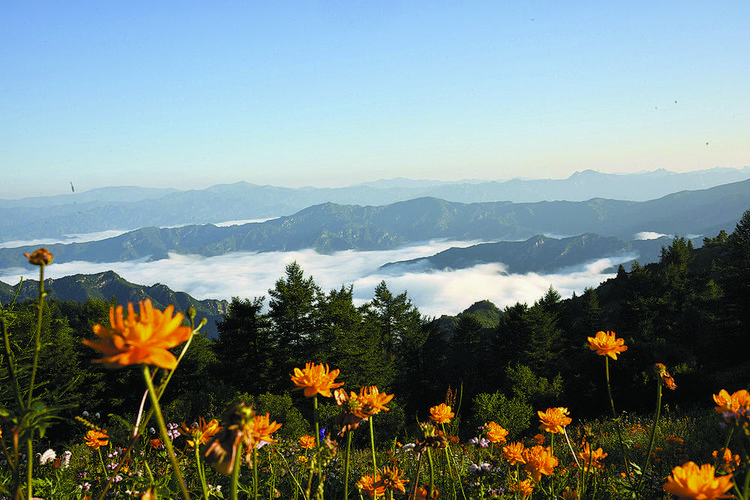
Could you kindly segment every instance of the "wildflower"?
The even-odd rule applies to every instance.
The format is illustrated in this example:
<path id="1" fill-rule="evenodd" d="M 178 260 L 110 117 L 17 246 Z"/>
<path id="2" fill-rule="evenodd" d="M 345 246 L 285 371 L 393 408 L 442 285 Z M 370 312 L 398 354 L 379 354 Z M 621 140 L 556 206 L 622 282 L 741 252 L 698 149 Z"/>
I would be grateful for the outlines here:
<path id="1" fill-rule="evenodd" d="M 53 260 L 53 256 L 51 252 L 46 248 L 40 248 L 31 254 L 25 253 L 23 255 L 29 259 L 29 263 L 33 265 L 42 266 L 49 265 Z"/>
<path id="2" fill-rule="evenodd" d="M 523 455 L 525 447 L 522 442 L 515 442 L 503 447 L 503 457 L 508 461 L 509 465 L 514 465 L 519 463 L 524 465 L 525 461 Z"/>
<path id="3" fill-rule="evenodd" d="M 385 488 L 381 483 L 381 476 L 379 473 L 375 476 L 367 474 L 362 476 L 356 484 L 357 488 L 359 489 L 360 493 L 368 495 L 371 498 L 376 498 L 384 495 Z"/>
<path id="4" fill-rule="evenodd" d="M 98 324 L 93 327 L 93 331 L 100 338 L 95 340 L 83 340 L 84 344 L 102 352 L 104 357 L 94 362 L 100 362 L 109 368 L 117 368 L 135 364 L 145 364 L 158 366 L 170 370 L 177 366 L 176 357 L 167 350 L 191 338 L 192 330 L 187 326 L 181 326 L 183 315 L 179 313 L 172 317 L 174 307 L 170 305 L 163 312 L 153 308 L 150 300 L 139 302 L 140 314 L 136 314 L 132 303 L 128 304 L 128 318 L 123 320 L 123 307 L 119 306 L 110 308 L 110 328 Z"/>
<path id="5" fill-rule="evenodd" d="M 329 372 L 329 368 L 327 364 L 315 364 L 308 361 L 304 369 L 294 368 L 294 374 L 290 376 L 292 381 L 297 387 L 296 389 L 304 389 L 304 393 L 305 397 L 311 397 L 317 394 L 320 394 L 325 397 L 332 397 L 331 390 L 342 386 L 344 382 L 338 383 L 333 382 L 340 372 L 338 369 Z"/>
<path id="6" fill-rule="evenodd" d="M 94 429 L 92 429 L 87 432 L 85 439 L 85 444 L 97 451 L 100 447 L 108 445 L 109 441 L 109 438 L 106 431 Z"/>
<path id="7" fill-rule="evenodd" d="M 554 467 L 558 466 L 558 459 L 554 456 L 550 447 L 543 447 L 539 445 L 524 450 L 523 456 L 525 463 L 524 469 L 531 475 L 536 483 L 541 479 L 541 475 L 552 475 Z"/>
<path id="8" fill-rule="evenodd" d="M 535 442 L 539 445 L 540 445 L 544 444 L 545 438 L 546 437 L 542 434 L 541 433 L 537 434 L 531 439 Z"/>
<path id="9" fill-rule="evenodd" d="M 433 489 L 432 495 L 429 495 L 428 486 L 422 486 L 417 489 L 416 494 L 414 498 L 416 500 L 426 500 L 438 498 L 439 494 L 439 490 Z"/>
<path id="10" fill-rule="evenodd" d="M 577 454 L 583 464 L 584 470 L 588 471 L 589 469 L 602 468 L 604 467 L 601 461 L 608 456 L 601 447 L 596 450 L 592 451 L 589 444 L 585 443 L 582 451 Z"/>
<path id="11" fill-rule="evenodd" d="M 711 500 L 731 497 L 725 493 L 732 488 L 731 475 L 715 477 L 715 470 L 713 466 L 709 464 L 705 464 L 699 467 L 698 465 L 691 461 L 682 466 L 675 467 L 662 488 L 668 492 L 683 498 L 689 498 L 701 500 Z"/>
<path id="12" fill-rule="evenodd" d="M 149 439 L 149 444 L 153 449 L 158 450 L 164 448 L 163 444 L 159 438 L 154 438 L 150 440 Z"/>
<path id="13" fill-rule="evenodd" d="M 538 429 L 551 433 L 564 433 L 564 427 L 570 424 L 572 420 L 568 415 L 569 413 L 568 409 L 563 407 L 559 407 L 555 408 L 549 408 L 544 412 L 538 411 L 538 414 L 541 424 Z"/>
<path id="14" fill-rule="evenodd" d="M 385 405 L 391 401 L 394 396 L 393 394 L 389 395 L 384 393 L 380 393 L 376 386 L 370 386 L 368 387 L 361 387 L 359 395 L 359 400 L 362 406 L 360 410 L 361 414 L 363 414 L 365 418 L 375 415 L 381 411 L 390 411 Z"/>
<path id="15" fill-rule="evenodd" d="M 750 393 L 744 389 L 737 391 L 730 395 L 725 389 L 722 389 L 718 395 L 713 395 L 713 399 L 718 406 L 716 407 L 716 411 L 720 413 L 730 412 L 735 413 L 743 409 L 750 409 Z"/>
<path id="16" fill-rule="evenodd" d="M 520 481 L 511 486 L 511 491 L 516 492 L 521 494 L 522 498 L 525 498 L 530 495 L 533 491 L 534 487 L 534 483 L 531 480 L 527 479 L 526 480 Z"/>
<path id="17" fill-rule="evenodd" d="M 179 430 L 179 425 L 175 423 L 168 423 L 167 426 L 167 435 L 173 440 L 180 436 L 181 434 Z"/>
<path id="18" fill-rule="evenodd" d="M 435 406 L 430 409 L 431 418 L 435 423 L 440 424 L 448 424 L 455 415 L 451 410 L 450 406 L 443 403 L 439 405 Z"/>
<path id="19" fill-rule="evenodd" d="M 298 440 L 301 447 L 307 449 L 313 449 L 316 447 L 317 443 L 316 439 L 312 436 L 308 435 L 303 435 Z"/>
<path id="20" fill-rule="evenodd" d="M 617 355 L 629 349 L 624 344 L 624 339 L 617 339 L 614 332 L 610 332 L 598 331 L 595 337 L 587 337 L 590 344 L 590 349 L 599 355 L 608 356 L 617 361 Z"/>
<path id="21" fill-rule="evenodd" d="M 660 377 L 663 385 L 672 390 L 676 390 L 677 386 L 673 378 L 666 369 L 665 365 L 661 363 L 657 363 L 654 365 L 657 373 Z"/>
<path id="22" fill-rule="evenodd" d="M 246 461 L 250 464 L 253 449 L 264 445 L 278 441 L 270 436 L 283 426 L 275 421 L 270 422 L 269 412 L 265 415 L 256 415 L 254 419 L 246 424 L 243 429 L 243 433 L 242 437 L 246 452 Z"/>
<path id="23" fill-rule="evenodd" d="M 57 457 L 55 451 L 51 449 L 47 449 L 40 457 L 40 465 L 44 465 L 48 463 L 53 463 Z"/>
<path id="24" fill-rule="evenodd" d="M 222 428 L 217 419 L 212 419 L 207 423 L 203 417 L 199 417 L 198 422 L 195 422 L 191 428 L 188 428 L 186 424 L 183 422 L 180 428 L 180 434 L 193 437 L 190 439 L 186 440 L 188 446 L 193 447 L 208 443 L 214 435 L 218 433 Z"/>
<path id="25" fill-rule="evenodd" d="M 498 424 L 493 421 L 485 425 L 487 429 L 487 437 L 491 443 L 504 443 L 508 434 L 508 431 Z"/>
<path id="26" fill-rule="evenodd" d="M 729 448 L 723 448 L 713 452 L 712 455 L 717 463 L 717 467 L 722 471 L 726 473 L 731 473 L 740 463 L 740 457 L 737 453 L 733 455 Z"/>
<path id="27" fill-rule="evenodd" d="M 405 484 L 409 479 L 402 479 L 402 475 L 395 466 L 391 468 L 387 467 L 383 467 L 383 472 L 380 478 L 381 479 L 375 483 L 381 485 L 384 489 L 384 494 L 389 491 L 396 492 L 402 495 L 406 495 Z"/>
<path id="28" fill-rule="evenodd" d="M 438 449 L 447 447 L 447 440 L 442 431 L 437 430 L 435 426 L 431 423 L 427 422 L 428 423 L 420 423 L 420 427 L 424 434 L 424 438 L 420 439 L 421 438 L 416 439 L 414 449 L 415 452 L 420 453 L 424 451 L 428 448 L 434 448 Z"/>

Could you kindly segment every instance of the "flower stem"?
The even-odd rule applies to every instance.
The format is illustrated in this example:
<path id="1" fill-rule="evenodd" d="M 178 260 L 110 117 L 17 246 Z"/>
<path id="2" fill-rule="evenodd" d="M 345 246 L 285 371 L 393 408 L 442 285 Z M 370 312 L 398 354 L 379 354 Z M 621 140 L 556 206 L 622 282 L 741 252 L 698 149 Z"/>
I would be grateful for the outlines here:
<path id="1" fill-rule="evenodd" d="M 374 437 L 374 426 L 373 422 L 374 416 L 370 416 L 369 421 L 370 434 L 371 448 L 373 464 L 374 475 L 373 476 L 373 481 L 375 481 L 377 476 L 377 470 L 378 472 L 376 461 L 376 457 Z"/>
<path id="2" fill-rule="evenodd" d="M 232 469 L 230 484 L 230 496 L 231 500 L 237 500 L 238 496 L 238 492 L 239 472 L 241 465 L 241 460 L 243 444 L 241 439 L 237 447 L 236 455 L 234 458 L 234 465 Z"/>
<path id="3" fill-rule="evenodd" d="M 624 464 L 625 470 L 629 480 L 631 478 L 629 466 L 621 433 L 619 422 L 615 408 L 611 388 L 609 366 L 609 357 L 605 356 L 605 371 L 608 394 L 615 424 L 618 437 L 618 440 Z"/>
<path id="4" fill-rule="evenodd" d="M 254 500 L 258 500 L 258 462 L 257 447 L 253 447 L 253 480 Z"/>
<path id="5" fill-rule="evenodd" d="M 195 452 L 196 468 L 200 479 L 204 497 L 207 500 L 209 499 L 204 465 L 201 460 L 200 453 L 200 449 L 198 444 L 196 441 L 195 446 Z"/>
<path id="6" fill-rule="evenodd" d="M 640 491 L 640 489 L 643 483 L 649 464 L 654 445 L 657 426 L 660 416 L 662 393 L 662 382 L 661 377 L 657 377 L 657 396 L 656 409 L 651 431 L 648 450 L 645 459 L 640 478 L 636 488 L 636 492 Z"/>
<path id="7" fill-rule="evenodd" d="M 30 409 L 33 398 L 33 393 L 38 363 L 39 353 L 41 349 L 41 344 L 40 339 L 44 302 L 45 295 L 44 286 L 44 267 L 43 263 L 40 267 L 39 290 L 38 318 L 37 322 L 37 326 L 35 334 L 35 348 L 32 366 L 32 370 L 29 387 L 28 402 L 28 406 Z"/>
<path id="8" fill-rule="evenodd" d="M 189 500 L 190 496 L 181 473 L 180 467 L 175 455 L 170 437 L 169 437 L 159 403 L 159 399 L 156 393 L 151 377 L 150 371 L 148 365 L 144 365 L 143 374 L 149 393 L 156 418 L 160 431 L 161 436 L 166 448 L 168 456 L 172 464 L 174 476 L 181 490 L 185 500 Z"/>
<path id="9" fill-rule="evenodd" d="M 343 499 L 348 500 L 349 484 L 350 460 L 351 448 L 352 436 L 352 432 L 350 429 L 347 433 L 347 447 L 346 452 L 345 471 L 344 492 L 345 494 Z"/>
<path id="10" fill-rule="evenodd" d="M 434 467 L 433 460 L 430 448 L 427 448 L 427 452 L 428 456 L 430 473 L 430 484 L 428 492 L 428 498 L 433 498 L 434 486 Z"/>

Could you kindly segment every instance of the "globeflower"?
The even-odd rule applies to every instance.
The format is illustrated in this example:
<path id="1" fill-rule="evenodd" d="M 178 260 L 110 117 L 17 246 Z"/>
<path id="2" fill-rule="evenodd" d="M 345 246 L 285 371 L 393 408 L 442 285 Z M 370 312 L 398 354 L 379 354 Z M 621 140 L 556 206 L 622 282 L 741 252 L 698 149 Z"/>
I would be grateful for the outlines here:
<path id="1" fill-rule="evenodd" d="M 367 418 L 375 415 L 381 411 L 390 411 L 385 405 L 391 401 L 394 396 L 393 394 L 389 395 L 385 393 L 380 393 L 376 386 L 361 387 L 358 399 L 361 405 L 360 411 L 364 418 Z"/>
<path id="2" fill-rule="evenodd" d="M 713 395 L 713 399 L 717 405 L 716 410 L 717 412 L 722 413 L 730 412 L 735 413 L 743 409 L 750 409 L 750 393 L 744 389 L 737 391 L 730 395 L 725 389 L 722 389 L 718 395 Z"/>
<path id="3" fill-rule="evenodd" d="M 525 460 L 523 456 L 525 448 L 523 443 L 519 442 L 515 442 L 503 447 L 503 457 L 508 461 L 509 465 L 524 464 Z"/>
<path id="4" fill-rule="evenodd" d="M 109 439 L 107 432 L 103 430 L 92 429 L 87 432 L 85 439 L 85 444 L 97 451 L 100 447 L 108 445 Z"/>
<path id="5" fill-rule="evenodd" d="M 568 409 L 563 407 L 559 407 L 555 408 L 549 408 L 544 412 L 538 411 L 538 414 L 541 424 L 538 429 L 551 433 L 564 433 L 564 427 L 570 424 L 573 420 L 568 416 L 569 412 Z"/>
<path id="6" fill-rule="evenodd" d="M 587 337 L 590 344 L 590 349 L 599 355 L 612 357 L 611 358 L 617 361 L 617 355 L 627 350 L 627 346 L 624 345 L 624 339 L 618 339 L 614 332 L 606 331 L 608 332 L 601 331 L 597 332 L 595 337 Z"/>
<path id="7" fill-rule="evenodd" d="M 409 479 L 402 479 L 402 474 L 395 466 L 391 468 L 384 466 L 382 475 L 380 475 L 380 481 L 375 483 L 377 486 L 378 482 L 384 489 L 384 493 L 391 491 L 396 492 L 402 495 L 406 495 L 405 484 Z"/>
<path id="8" fill-rule="evenodd" d="M 451 406 L 442 403 L 439 405 L 435 406 L 430 409 L 431 418 L 435 423 L 440 424 L 448 424 L 455 415 L 451 410 Z"/>
<path id="9" fill-rule="evenodd" d="M 215 434 L 222 430 L 217 419 L 212 419 L 207 423 L 203 417 L 199 417 L 199 421 L 194 423 L 189 429 L 184 422 L 183 422 L 180 428 L 180 434 L 193 437 L 185 441 L 191 447 L 199 446 L 203 444 L 207 444 Z"/>
<path id="10" fill-rule="evenodd" d="M 554 469 L 558 464 L 558 459 L 554 456 L 550 447 L 543 447 L 539 445 L 525 450 L 523 456 L 525 463 L 524 468 L 531 476 L 536 483 L 541 479 L 541 475 L 553 475 Z"/>
<path id="11" fill-rule="evenodd" d="M 298 441 L 301 447 L 307 449 L 313 449 L 316 447 L 317 443 L 316 439 L 313 436 L 309 435 L 304 435 L 300 437 Z"/>
<path id="12" fill-rule="evenodd" d="M 592 451 L 589 444 L 585 443 L 582 451 L 577 454 L 583 464 L 584 470 L 599 468 L 603 468 L 605 466 L 600 462 L 609 455 L 600 448 Z"/>
<path id="13" fill-rule="evenodd" d="M 487 430 L 487 437 L 491 443 L 504 443 L 508 434 L 508 431 L 498 424 L 493 421 L 484 425 Z"/>
<path id="14" fill-rule="evenodd" d="M 318 364 L 307 362 L 304 369 L 294 368 L 294 372 L 291 376 L 292 381 L 297 387 L 294 389 L 304 389 L 304 393 L 305 397 L 311 397 L 320 394 L 325 397 L 332 397 L 331 390 L 342 386 L 343 382 L 339 383 L 335 383 L 335 378 L 341 373 L 338 369 L 330 371 L 327 364 Z"/>
<path id="15" fill-rule="evenodd" d="M 691 461 L 682 466 L 676 466 L 662 488 L 668 492 L 683 498 L 702 500 L 712 500 L 731 497 L 732 496 L 725 493 L 733 486 L 731 479 L 733 475 L 728 475 L 715 477 L 715 470 L 713 466 L 709 464 L 705 464 L 700 467 Z"/>
<path id="16" fill-rule="evenodd" d="M 384 495 L 385 488 L 381 483 L 381 474 L 379 473 L 375 476 L 367 474 L 362 476 L 356 484 L 361 493 L 365 494 L 370 498 L 376 498 Z"/>
<path id="17" fill-rule="evenodd" d="M 35 265 L 41 266 L 48 265 L 53 261 L 53 254 L 46 248 L 41 248 L 31 253 L 33 254 L 24 253 L 24 256 L 28 258 L 30 264 Z"/>
<path id="18" fill-rule="evenodd" d="M 174 307 L 170 305 L 163 312 L 154 308 L 148 299 L 139 303 L 140 314 L 136 314 L 132 303 L 128 303 L 128 317 L 123 319 L 123 306 L 110 307 L 110 328 L 98 324 L 93 327 L 93 331 L 99 338 L 95 340 L 83 340 L 84 344 L 103 353 L 103 358 L 93 361 L 102 363 L 109 368 L 118 368 L 135 364 L 153 365 L 170 370 L 177 366 L 177 358 L 167 350 L 188 340 L 193 333 L 189 326 L 181 326 L 183 315 L 179 313 L 172 317 Z"/>

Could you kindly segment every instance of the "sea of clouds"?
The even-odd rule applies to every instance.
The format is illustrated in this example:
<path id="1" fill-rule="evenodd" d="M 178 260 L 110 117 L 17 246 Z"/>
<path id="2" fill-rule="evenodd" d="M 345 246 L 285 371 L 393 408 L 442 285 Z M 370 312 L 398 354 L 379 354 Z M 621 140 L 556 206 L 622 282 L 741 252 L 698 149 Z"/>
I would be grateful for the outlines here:
<path id="1" fill-rule="evenodd" d="M 565 298 L 581 293 L 586 287 L 594 287 L 613 276 L 612 269 L 636 256 L 602 259 L 552 274 L 508 274 L 502 264 L 485 264 L 458 270 L 427 271 L 418 264 L 393 266 L 381 271 L 382 264 L 429 256 L 452 247 L 466 247 L 480 242 L 476 241 L 431 241 L 394 250 L 378 251 L 343 251 L 325 255 L 309 250 L 286 252 L 236 252 L 210 257 L 172 253 L 168 259 L 149 261 L 145 259 L 124 262 L 96 263 L 79 261 L 50 264 L 45 271 L 45 277 L 53 279 L 76 274 L 89 274 L 112 270 L 130 282 L 142 285 L 164 284 L 177 291 L 184 291 L 199 299 L 230 299 L 235 296 L 242 298 L 266 296 L 277 280 L 284 278 L 286 265 L 294 261 L 325 291 L 351 285 L 357 305 L 373 299 L 375 287 L 384 280 L 393 294 L 405 291 L 424 316 L 455 315 L 479 300 L 489 300 L 500 308 L 520 302 L 531 304 L 541 298 L 551 285 Z M 26 268 L 0 269 L 0 281 L 15 285 L 22 277 L 35 279 L 36 269 Z M 73 236 L 67 240 L 84 241 L 112 237 L 112 232 Z"/>

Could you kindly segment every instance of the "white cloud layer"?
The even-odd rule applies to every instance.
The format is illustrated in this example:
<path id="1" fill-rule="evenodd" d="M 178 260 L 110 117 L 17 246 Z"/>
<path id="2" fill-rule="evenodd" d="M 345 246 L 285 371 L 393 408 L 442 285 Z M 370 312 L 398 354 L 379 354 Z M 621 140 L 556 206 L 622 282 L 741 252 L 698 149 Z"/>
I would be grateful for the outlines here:
<path id="1" fill-rule="evenodd" d="M 108 263 L 73 262 L 52 264 L 45 269 L 45 277 L 56 278 L 76 274 L 88 274 L 112 270 L 131 282 L 143 285 L 164 284 L 177 291 L 184 291 L 199 299 L 229 299 L 233 296 L 244 298 L 266 296 L 277 280 L 284 277 L 284 267 L 296 259 L 307 276 L 312 276 L 317 284 L 325 291 L 352 284 L 357 305 L 371 300 L 376 286 L 383 279 L 394 294 L 405 291 L 422 314 L 430 316 L 455 315 L 477 301 L 487 299 L 501 308 L 519 302 L 534 303 L 552 286 L 565 298 L 575 292 L 579 294 L 587 287 L 594 287 L 614 275 L 607 272 L 631 257 L 601 259 L 557 274 L 508 275 L 501 264 L 484 264 L 467 269 L 424 273 L 412 266 L 401 266 L 382 271 L 378 269 L 384 263 L 428 256 L 454 246 L 465 247 L 479 242 L 434 241 L 397 250 L 360 252 L 349 250 L 329 255 L 321 255 L 312 250 L 261 253 L 239 252 L 212 257 L 173 254 L 167 259 L 152 262 L 136 261 Z M 0 269 L 0 281 L 11 284 L 18 283 L 21 275 L 32 279 L 36 277 L 33 269 Z"/>

